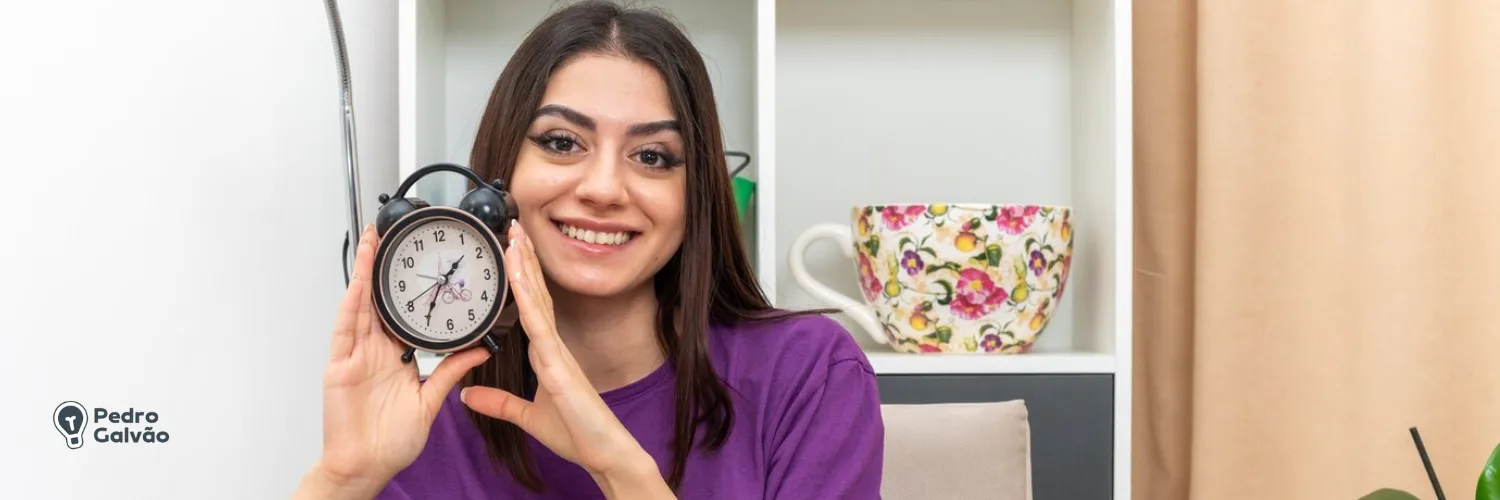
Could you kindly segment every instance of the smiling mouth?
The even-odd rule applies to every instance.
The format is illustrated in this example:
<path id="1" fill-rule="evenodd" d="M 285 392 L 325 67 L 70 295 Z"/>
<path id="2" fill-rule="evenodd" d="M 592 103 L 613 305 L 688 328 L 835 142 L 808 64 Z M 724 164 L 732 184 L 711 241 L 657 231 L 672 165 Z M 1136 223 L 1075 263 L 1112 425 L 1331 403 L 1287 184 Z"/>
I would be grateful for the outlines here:
<path id="1" fill-rule="evenodd" d="M 617 232 L 603 232 L 584 229 L 559 222 L 553 221 L 556 226 L 562 234 L 570 238 L 586 243 L 609 246 L 617 246 L 625 244 L 640 233 L 631 231 Z"/>

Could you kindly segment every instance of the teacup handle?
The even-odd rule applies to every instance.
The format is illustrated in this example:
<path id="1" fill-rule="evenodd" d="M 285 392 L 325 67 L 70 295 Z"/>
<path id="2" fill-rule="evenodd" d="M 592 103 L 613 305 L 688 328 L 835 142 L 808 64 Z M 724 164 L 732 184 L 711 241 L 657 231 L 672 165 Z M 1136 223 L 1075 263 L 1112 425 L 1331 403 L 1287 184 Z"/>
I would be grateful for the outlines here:
<path id="1" fill-rule="evenodd" d="M 794 278 L 803 289 L 815 298 L 842 311 L 850 317 L 878 343 L 883 344 L 889 343 L 883 329 L 870 306 L 838 292 L 814 279 L 806 269 L 805 258 L 806 250 L 816 241 L 822 238 L 829 238 L 836 241 L 844 256 L 852 260 L 855 256 L 855 249 L 851 233 L 848 225 L 825 223 L 809 227 L 792 244 L 789 257 L 789 266 Z"/>

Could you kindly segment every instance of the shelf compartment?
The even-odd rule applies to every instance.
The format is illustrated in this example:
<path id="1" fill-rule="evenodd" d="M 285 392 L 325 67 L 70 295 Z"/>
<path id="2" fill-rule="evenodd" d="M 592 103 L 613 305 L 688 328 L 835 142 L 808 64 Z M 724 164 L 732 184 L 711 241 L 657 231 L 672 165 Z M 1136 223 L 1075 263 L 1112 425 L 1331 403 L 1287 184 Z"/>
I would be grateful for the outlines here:
<path id="1" fill-rule="evenodd" d="M 774 206 L 761 209 L 775 217 L 759 237 L 778 253 L 772 282 L 778 307 L 824 307 L 800 288 L 786 264 L 790 243 L 811 225 L 827 222 L 847 224 L 854 205 L 918 202 L 1034 203 L 1072 206 L 1075 231 L 1073 266 L 1066 292 L 1051 323 L 1038 339 L 1036 350 L 1050 354 L 1113 354 L 1130 330 L 1121 308 L 1129 305 L 1129 144 L 1128 43 L 1115 16 L 1122 3 L 1105 0 L 1026 0 L 869 3 L 857 0 L 777 1 L 775 8 L 776 157 L 774 187 Z M 805 258 L 814 277 L 850 297 L 859 299 L 854 263 L 826 241 L 812 246 Z M 882 351 L 863 331 L 853 333 L 869 351 Z M 840 317 L 852 331 L 858 326 Z"/>

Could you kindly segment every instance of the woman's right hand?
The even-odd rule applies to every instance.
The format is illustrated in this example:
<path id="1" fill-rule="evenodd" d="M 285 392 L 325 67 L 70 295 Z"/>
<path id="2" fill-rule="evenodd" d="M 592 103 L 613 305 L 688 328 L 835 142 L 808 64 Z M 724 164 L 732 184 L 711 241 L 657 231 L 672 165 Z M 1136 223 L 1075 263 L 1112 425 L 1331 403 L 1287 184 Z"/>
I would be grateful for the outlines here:
<path id="1" fill-rule="evenodd" d="M 481 346 L 445 357 L 424 383 L 419 382 L 417 364 L 400 361 L 407 347 L 387 333 L 372 304 L 371 278 L 378 237 L 369 225 L 359 239 L 353 274 L 340 306 L 332 337 L 331 356 L 323 378 L 323 449 L 321 458 L 304 478 L 298 496 L 325 498 L 372 498 L 396 474 L 413 462 L 426 444 L 430 428 L 447 395 L 467 371 L 487 360 L 490 354 Z"/>

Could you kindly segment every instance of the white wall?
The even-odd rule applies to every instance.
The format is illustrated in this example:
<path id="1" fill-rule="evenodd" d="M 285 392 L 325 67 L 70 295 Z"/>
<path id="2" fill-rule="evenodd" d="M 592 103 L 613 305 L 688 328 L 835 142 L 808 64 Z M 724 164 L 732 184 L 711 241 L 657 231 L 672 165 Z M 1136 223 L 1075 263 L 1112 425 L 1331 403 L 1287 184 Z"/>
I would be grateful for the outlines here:
<path id="1" fill-rule="evenodd" d="M 320 380 L 334 308 L 343 288 L 339 248 L 346 218 L 337 76 L 322 1 L 91 0 L 60 2 L 8 2 L 0 25 L 0 178 L 10 210 L 0 242 L 0 339 L 6 351 L 0 378 L 0 498 L 285 498 L 320 448 Z M 395 189 L 395 1 L 344 1 L 343 14 L 353 67 L 366 215 L 372 218 L 375 195 Z M 170 433 L 166 444 L 87 443 L 71 450 L 51 424 L 53 408 L 65 400 L 121 411 L 132 408 L 160 415 L 153 429 Z"/>

